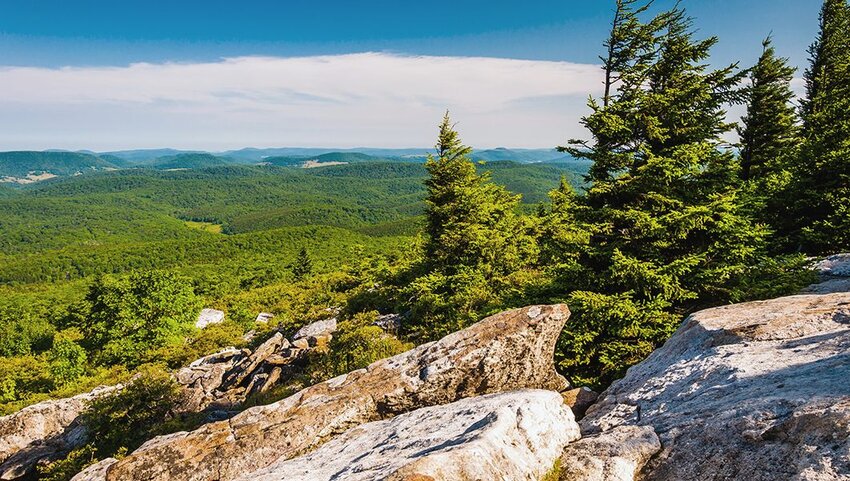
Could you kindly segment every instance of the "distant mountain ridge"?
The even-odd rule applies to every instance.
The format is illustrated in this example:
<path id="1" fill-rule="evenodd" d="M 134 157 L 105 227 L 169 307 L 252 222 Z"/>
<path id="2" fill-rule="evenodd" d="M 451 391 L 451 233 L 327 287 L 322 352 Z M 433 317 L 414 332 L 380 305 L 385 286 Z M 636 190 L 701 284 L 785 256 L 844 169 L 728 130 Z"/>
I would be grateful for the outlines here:
<path id="1" fill-rule="evenodd" d="M 54 150 L 40 151 L 20 151 L 0 152 L 0 181 L 11 185 L 32 183 L 53 178 L 85 174 L 107 170 L 134 168 L 143 168 L 159 170 L 198 169 L 234 165 L 271 165 L 289 167 L 315 167 L 345 163 L 388 162 L 422 163 L 432 149 L 420 148 L 398 149 L 370 148 L 338 149 L 306 148 L 249 148 L 220 152 L 188 151 L 166 148 L 103 152 L 83 151 L 74 152 Z M 582 162 L 553 149 L 518 149 L 499 148 L 475 151 L 472 157 L 474 161 L 512 161 L 520 163 L 578 162 L 578 168 Z"/>
<path id="2" fill-rule="evenodd" d="M 16 179 L 23 179 L 32 174 L 41 174 L 46 173 L 55 176 L 67 176 L 102 170 L 120 168 L 108 158 L 86 153 L 50 151 L 39 152 L 33 151 L 11 151 L 9 152 L 0 152 L 0 178 L 5 177 Z"/>

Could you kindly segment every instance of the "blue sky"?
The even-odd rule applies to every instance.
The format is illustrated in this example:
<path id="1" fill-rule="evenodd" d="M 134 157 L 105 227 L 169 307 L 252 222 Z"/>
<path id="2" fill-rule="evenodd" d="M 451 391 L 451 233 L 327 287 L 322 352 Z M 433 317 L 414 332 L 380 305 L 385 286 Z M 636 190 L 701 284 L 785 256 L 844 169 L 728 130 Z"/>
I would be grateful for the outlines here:
<path id="1" fill-rule="evenodd" d="M 0 99 L 0 148 L 119 148 L 167 146 L 216 149 L 251 145 L 396 146 L 429 144 L 438 111 L 451 107 L 474 146 L 553 146 L 571 134 L 581 134 L 578 124 L 584 98 L 596 88 L 590 71 L 577 67 L 595 64 L 610 18 L 612 0 L 535 0 L 523 2 L 498 0 L 412 1 L 369 0 L 203 1 L 3 0 L 0 4 L 0 69 L 0 85 L 8 94 Z M 772 31 L 778 51 L 799 66 L 805 66 L 805 51 L 815 34 L 820 0 L 684 0 L 701 34 L 720 36 L 712 61 L 718 64 L 740 60 L 745 65 L 755 61 L 762 38 Z M 279 76 L 279 84 L 255 82 L 262 74 Z M 206 95 L 195 95 L 189 83 L 207 87 Z M 352 75 L 358 75 L 360 92 L 350 85 Z M 421 70 L 422 85 L 410 77 Z M 314 59 L 307 66 L 292 57 Z M 457 83 L 443 76 L 458 76 Z"/>

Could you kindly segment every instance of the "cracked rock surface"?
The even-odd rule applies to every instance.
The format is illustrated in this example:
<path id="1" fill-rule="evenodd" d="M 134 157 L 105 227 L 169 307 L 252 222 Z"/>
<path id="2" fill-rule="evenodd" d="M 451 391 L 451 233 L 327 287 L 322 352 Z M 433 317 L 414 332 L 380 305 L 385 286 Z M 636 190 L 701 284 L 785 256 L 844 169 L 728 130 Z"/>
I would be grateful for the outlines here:
<path id="1" fill-rule="evenodd" d="M 540 388 L 560 391 L 567 386 L 566 381 L 554 371 L 553 356 L 556 341 L 569 313 L 565 305 L 528 307 L 500 313 L 433 343 L 425 344 L 405 353 L 374 363 L 367 368 L 315 385 L 279 402 L 249 409 L 228 420 L 207 424 L 192 432 L 183 432 L 155 438 L 108 468 L 104 478 L 110 481 L 143 480 L 195 481 L 206 480 L 226 481 L 266 467 L 278 461 L 300 456 L 355 426 L 405 413 L 423 407 L 444 404 L 484 394 L 528 388 Z"/>
<path id="2" fill-rule="evenodd" d="M 276 462 L 266 468 L 241 477 L 238 481 L 329 481 L 333 480 L 364 481 L 391 479 L 426 479 L 434 481 L 479 480 L 494 480 L 501 479 L 537 481 L 549 471 L 567 443 L 579 438 L 579 428 L 557 392 L 538 390 L 521 390 L 464 399 L 450 404 L 424 408 L 386 420 L 368 423 L 352 429 L 305 456 Z"/>
<path id="3" fill-rule="evenodd" d="M 707 480 L 745 479 L 751 481 L 787 479 L 804 480 L 850 480 L 850 292 L 817 295 L 801 295 L 714 308 L 692 314 L 666 344 L 628 372 L 625 378 L 614 383 L 588 411 L 581 423 L 583 432 L 604 440 L 622 426 L 648 426 L 658 433 L 663 448 L 644 468 L 639 479 L 654 480 L 702 479 Z"/>

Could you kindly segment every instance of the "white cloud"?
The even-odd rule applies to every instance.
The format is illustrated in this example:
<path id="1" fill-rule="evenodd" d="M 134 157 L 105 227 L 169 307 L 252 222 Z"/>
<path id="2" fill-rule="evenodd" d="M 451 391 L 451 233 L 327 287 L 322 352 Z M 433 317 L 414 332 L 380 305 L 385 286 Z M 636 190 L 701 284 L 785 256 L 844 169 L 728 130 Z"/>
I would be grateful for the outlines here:
<path id="1" fill-rule="evenodd" d="M 270 57 L 236 57 L 208 63 L 142 63 L 121 67 L 68 67 L 56 69 L 25 67 L 0 67 L 0 150 L 23 148 L 78 148 L 103 149 L 154 147 L 221 149 L 249 146 L 379 146 L 394 147 L 431 145 L 442 113 L 449 108 L 466 143 L 480 147 L 507 146 L 549 147 L 584 133 L 577 121 L 586 111 L 584 99 L 600 90 L 601 76 L 598 66 L 559 62 L 488 58 L 406 56 L 378 53 L 286 58 Z"/>

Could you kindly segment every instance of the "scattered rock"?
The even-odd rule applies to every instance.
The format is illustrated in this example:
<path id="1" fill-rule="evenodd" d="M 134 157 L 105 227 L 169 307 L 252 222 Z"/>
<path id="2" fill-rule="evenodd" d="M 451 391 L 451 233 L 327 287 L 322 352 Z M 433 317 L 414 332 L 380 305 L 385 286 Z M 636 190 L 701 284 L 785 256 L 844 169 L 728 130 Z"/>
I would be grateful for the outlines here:
<path id="1" fill-rule="evenodd" d="M 311 337 L 315 337 L 332 335 L 337 329 L 338 322 L 336 317 L 320 320 L 307 325 L 303 327 L 292 336 L 292 340 L 296 341 L 300 339 L 305 339 Z"/>
<path id="2" fill-rule="evenodd" d="M 379 315 L 377 319 L 374 321 L 373 325 L 380 327 L 383 330 L 388 333 L 394 334 L 398 333 L 399 329 L 401 328 L 402 316 L 399 314 L 388 314 L 384 315 Z"/>
<path id="3" fill-rule="evenodd" d="M 259 471 L 241 476 L 240 481 L 329 481 L 333 480 L 368 481 L 383 479 L 417 479 L 437 481 L 474 480 L 520 480 L 537 481 L 549 471 L 567 443 L 579 438 L 579 429 L 570 411 L 555 392 L 538 390 L 522 390 L 465 399 L 450 404 L 424 408 L 383 421 L 368 423 L 349 430 L 308 455 L 292 459 L 282 459 Z"/>
<path id="4" fill-rule="evenodd" d="M 274 314 L 265 312 L 260 312 L 262 313 L 259 313 L 255 320 L 256 323 L 261 324 L 266 324 L 272 320 L 275 316 Z"/>
<path id="5" fill-rule="evenodd" d="M 581 387 L 565 391 L 561 393 L 564 401 L 567 406 L 569 406 L 577 419 L 581 419 L 589 407 L 596 402 L 599 394 L 587 387 Z"/>
<path id="6" fill-rule="evenodd" d="M 423 345 L 400 355 L 374 363 L 368 367 L 305 389 L 287 399 L 265 406 L 251 408 L 226 421 L 208 424 L 192 432 L 177 433 L 153 439 L 108 469 L 106 479 L 111 481 L 140 480 L 213 480 L 226 481 L 266 467 L 275 462 L 299 456 L 357 425 L 402 414 L 418 408 L 449 403 L 468 397 L 497 392 L 528 388 L 546 388 L 558 391 L 565 389 L 566 381 L 554 372 L 553 355 L 556 340 L 570 312 L 562 305 L 523 308 L 498 314 L 436 342 Z"/>
<path id="7" fill-rule="evenodd" d="M 87 435 L 86 429 L 80 424 L 79 419 L 89 401 L 121 388 L 121 386 L 98 387 L 92 391 L 69 398 L 47 401 L 32 405 L 8 416 L 0 417 L 0 480 L 11 480 L 19 478 L 30 472 L 39 462 L 47 462 L 60 458 L 83 443 Z"/>
<path id="8" fill-rule="evenodd" d="M 629 370 L 625 378 L 613 384 L 580 422 L 584 433 L 599 433 L 602 441 L 618 426 L 650 426 L 659 434 L 663 448 L 642 471 L 641 480 L 720 479 L 773 480 L 779 479 L 820 480 L 850 479 L 850 292 L 821 295 L 802 295 L 709 309 L 691 315 L 667 343 L 645 361 Z"/>
<path id="9" fill-rule="evenodd" d="M 559 479 L 565 481 L 634 481 L 640 471 L 650 458 L 661 449 L 659 438 L 650 426 L 620 426 L 604 433 L 583 438 L 567 446 L 561 458 Z"/>
<path id="10" fill-rule="evenodd" d="M 243 341 L 250 343 L 251 342 L 255 339 L 258 334 L 258 332 L 257 331 L 252 329 L 244 334 L 242 337 Z"/>
<path id="11" fill-rule="evenodd" d="M 270 338 L 254 350 L 254 352 L 243 362 L 238 365 L 239 369 L 235 369 L 228 373 L 221 385 L 225 389 L 238 385 L 249 376 L 253 374 L 258 366 L 271 356 L 280 350 L 285 349 L 289 347 L 289 342 L 285 339 L 281 333 L 277 332 Z"/>
<path id="12" fill-rule="evenodd" d="M 195 327 L 199 329 L 203 329 L 210 325 L 220 323 L 224 321 L 225 317 L 225 313 L 223 311 L 212 309 L 206 308 L 201 311 L 195 324 Z"/>

